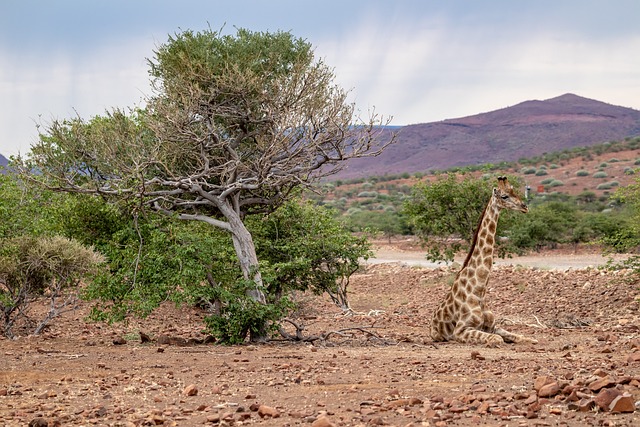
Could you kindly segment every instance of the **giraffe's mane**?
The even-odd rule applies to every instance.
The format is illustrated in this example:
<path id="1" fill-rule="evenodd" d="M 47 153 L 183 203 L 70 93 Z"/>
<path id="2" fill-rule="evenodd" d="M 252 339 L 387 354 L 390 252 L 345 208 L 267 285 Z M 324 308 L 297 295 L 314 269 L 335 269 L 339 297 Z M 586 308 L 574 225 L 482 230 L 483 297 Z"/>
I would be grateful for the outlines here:
<path id="1" fill-rule="evenodd" d="M 486 204 L 482 214 L 480 217 L 474 233 L 471 245 L 467 255 L 463 264 L 461 268 L 458 273 L 459 274 L 463 269 L 467 267 L 470 259 L 477 243 L 478 237 L 483 219 L 490 204 L 493 197 L 493 191 L 491 197 L 491 198 L 487 204 Z"/>

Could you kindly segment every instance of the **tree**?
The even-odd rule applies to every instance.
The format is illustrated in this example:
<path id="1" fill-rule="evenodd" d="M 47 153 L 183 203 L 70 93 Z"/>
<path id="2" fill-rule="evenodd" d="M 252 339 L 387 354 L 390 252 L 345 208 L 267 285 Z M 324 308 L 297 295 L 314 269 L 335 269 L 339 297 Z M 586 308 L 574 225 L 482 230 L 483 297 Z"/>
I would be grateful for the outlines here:
<path id="1" fill-rule="evenodd" d="M 422 241 L 428 251 L 427 258 L 433 261 L 438 261 L 442 260 L 451 261 L 459 250 L 470 244 L 480 217 L 491 195 L 491 183 L 486 179 L 476 179 L 468 175 L 459 180 L 457 175 L 452 173 L 438 177 L 436 181 L 419 183 L 415 185 L 409 200 L 404 205 L 403 210 L 416 234 Z"/>
<path id="2" fill-rule="evenodd" d="M 293 290 L 305 291 L 310 290 L 318 294 L 326 292 L 337 306 L 346 311 L 350 310 L 347 294 L 350 276 L 360 268 L 360 259 L 368 259 L 372 254 L 370 245 L 367 238 L 353 235 L 335 216 L 335 212 L 329 209 L 315 206 L 310 202 L 302 203 L 291 201 L 269 215 L 261 218 L 254 218 L 250 225 L 258 243 L 258 254 L 269 263 L 268 269 L 271 280 L 269 286 L 269 294 L 277 297 Z"/>
<path id="3" fill-rule="evenodd" d="M 347 102 L 347 93 L 335 84 L 333 71 L 321 61 L 315 61 L 311 44 L 286 32 L 258 33 L 240 29 L 234 37 L 209 30 L 201 32 L 186 31 L 173 36 L 155 52 L 155 58 L 149 61 L 154 91 L 145 108 L 129 111 L 116 109 L 88 121 L 78 118 L 53 122 L 45 128 L 22 168 L 32 179 L 59 191 L 90 193 L 127 200 L 134 211 L 153 210 L 184 220 L 201 221 L 230 233 L 244 279 L 254 284 L 246 289 L 252 299 L 262 304 L 266 303 L 262 277 L 252 236 L 244 222 L 245 215 L 274 210 L 289 198 L 295 188 L 307 185 L 339 170 L 347 159 L 378 154 L 386 145 L 378 140 L 381 118 L 375 114 L 364 120 L 357 116 L 354 105 Z M 251 335 L 252 340 L 265 339 L 263 330 Z"/>

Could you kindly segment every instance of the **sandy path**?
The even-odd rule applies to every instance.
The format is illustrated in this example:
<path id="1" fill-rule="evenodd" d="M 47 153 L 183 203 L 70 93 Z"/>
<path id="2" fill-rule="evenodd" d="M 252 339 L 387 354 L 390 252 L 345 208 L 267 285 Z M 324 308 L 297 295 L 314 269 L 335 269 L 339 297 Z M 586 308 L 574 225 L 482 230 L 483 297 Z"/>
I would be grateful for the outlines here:
<path id="1" fill-rule="evenodd" d="M 608 262 L 609 258 L 601 255 L 592 253 L 574 254 L 548 252 L 539 254 L 522 256 L 517 256 L 507 259 L 495 258 L 495 265 L 508 265 L 532 267 L 543 269 L 559 270 L 580 269 L 602 266 Z M 378 264 L 399 262 L 411 266 L 433 267 L 444 266 L 444 263 L 436 263 L 426 260 L 424 252 L 399 250 L 385 247 L 376 248 L 374 257 L 367 261 L 371 264 Z M 454 260 L 460 264 L 464 261 L 464 257 L 458 257 Z M 624 256 L 616 256 L 615 260 L 621 260 Z"/>

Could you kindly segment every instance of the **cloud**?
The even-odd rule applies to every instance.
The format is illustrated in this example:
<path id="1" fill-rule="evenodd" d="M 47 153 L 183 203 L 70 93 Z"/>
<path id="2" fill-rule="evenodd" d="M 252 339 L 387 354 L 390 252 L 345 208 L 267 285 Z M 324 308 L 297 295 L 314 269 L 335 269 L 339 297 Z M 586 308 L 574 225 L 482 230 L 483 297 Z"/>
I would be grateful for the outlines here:
<path id="1" fill-rule="evenodd" d="M 144 96 L 150 92 L 145 58 L 151 55 L 153 47 L 145 40 L 130 40 L 124 45 L 110 44 L 97 48 L 86 56 L 72 55 L 65 51 L 52 52 L 47 56 L 26 57 L 18 53 L 0 52 L 0 64 L 13 64 L 0 67 L 0 98 L 4 99 L 0 106 L 0 153 L 10 155 L 27 152 L 30 146 L 37 138 L 36 123 L 72 117 L 78 114 L 86 119 L 113 107 L 132 107 L 140 103 Z"/>
<path id="2" fill-rule="evenodd" d="M 504 107 L 530 99 L 546 99 L 570 92 L 612 103 L 637 108 L 639 56 L 634 53 L 640 51 L 640 36 L 626 33 L 601 39 L 575 29 L 541 27 L 539 32 L 530 32 L 532 23 L 523 17 L 521 26 L 513 24 L 497 29 L 487 25 L 466 26 L 442 16 L 405 20 L 402 25 L 391 26 L 383 17 L 370 15 L 353 25 L 349 31 L 334 39 L 328 38 L 318 42 L 318 53 L 334 66 L 338 83 L 347 88 L 353 88 L 354 101 L 363 110 L 375 105 L 380 113 L 394 116 L 395 125 L 433 121 L 465 116 Z"/>

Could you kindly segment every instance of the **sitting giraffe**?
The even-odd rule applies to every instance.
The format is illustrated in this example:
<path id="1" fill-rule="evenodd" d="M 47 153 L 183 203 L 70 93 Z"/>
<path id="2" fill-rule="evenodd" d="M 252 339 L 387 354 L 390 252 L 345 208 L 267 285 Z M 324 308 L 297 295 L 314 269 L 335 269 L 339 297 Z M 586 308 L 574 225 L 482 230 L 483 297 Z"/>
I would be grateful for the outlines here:
<path id="1" fill-rule="evenodd" d="M 504 342 L 527 343 L 536 343 L 536 340 L 512 333 L 496 327 L 493 313 L 487 309 L 484 299 L 489 276 L 492 266 L 496 230 L 501 209 L 509 209 L 527 213 L 528 208 L 515 193 L 512 185 L 508 183 L 506 177 L 498 177 L 498 187 L 493 189 L 492 197 L 485 208 L 474 236 L 469 253 L 450 290 L 435 312 L 431 327 L 431 336 L 434 341 L 444 341 L 453 340 L 465 343 L 478 343 L 493 346 Z"/>

